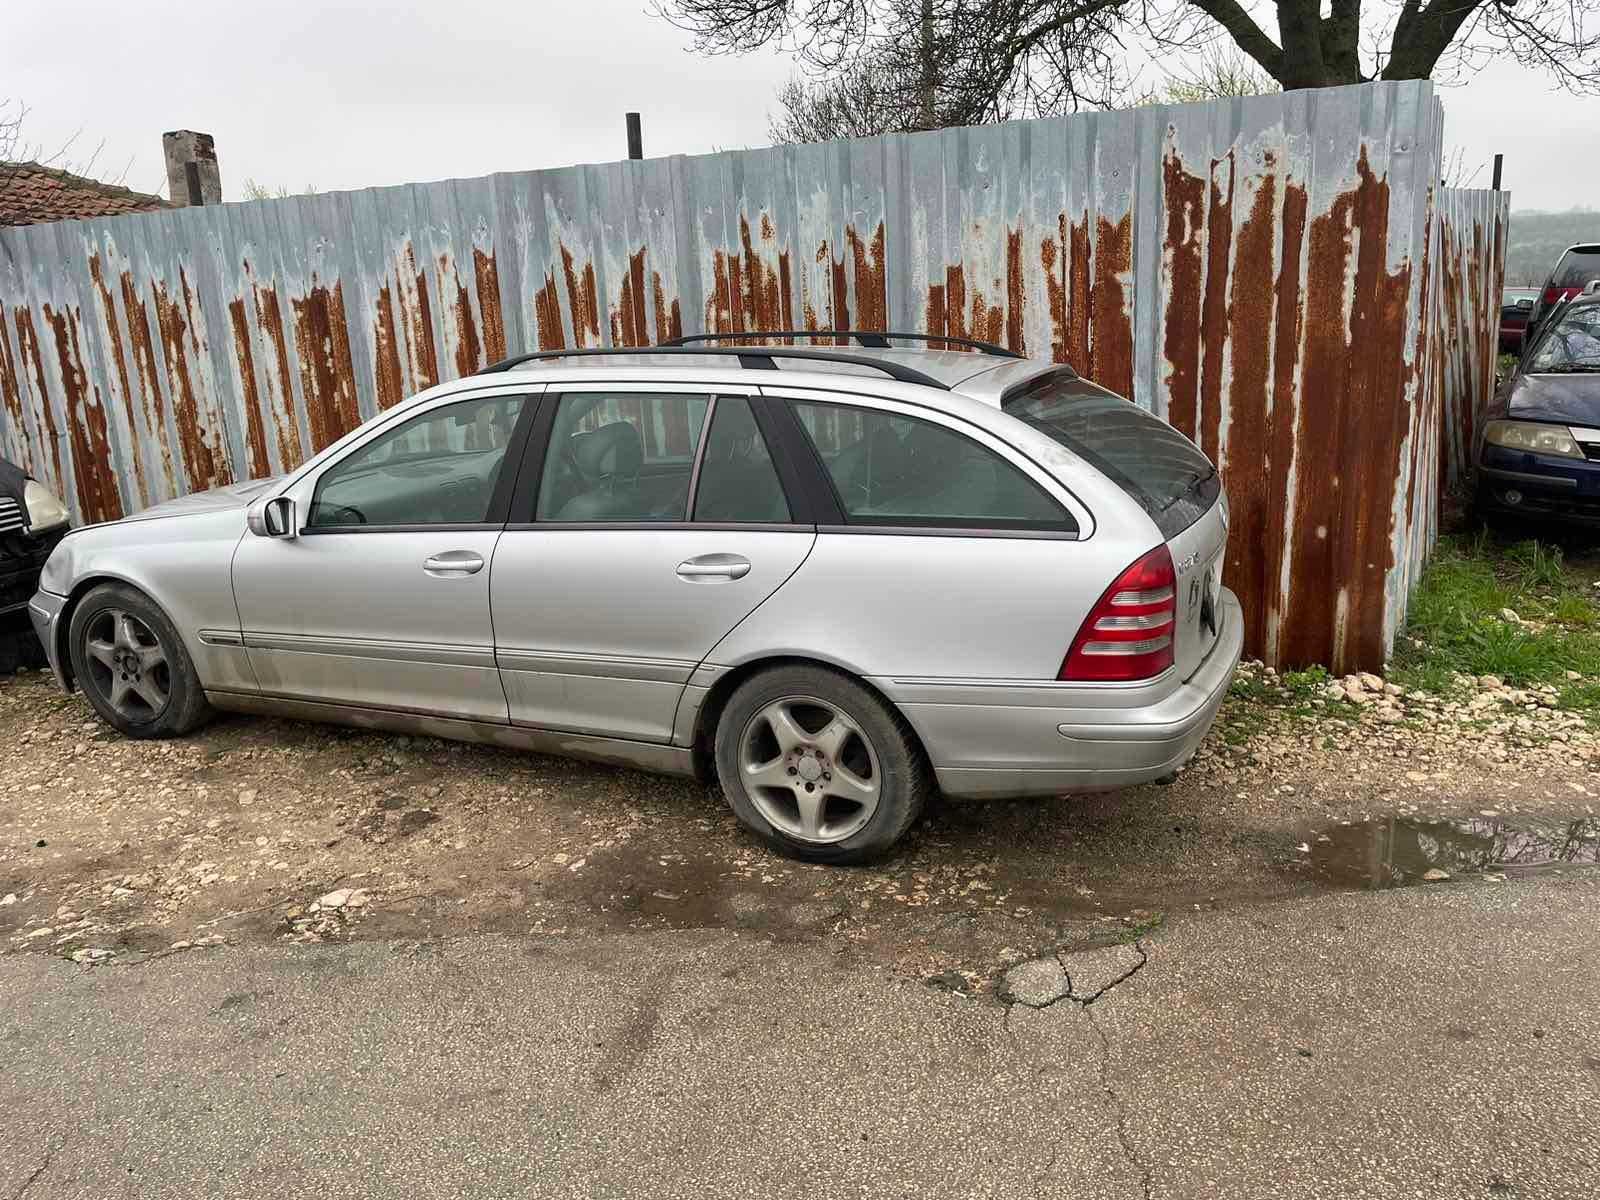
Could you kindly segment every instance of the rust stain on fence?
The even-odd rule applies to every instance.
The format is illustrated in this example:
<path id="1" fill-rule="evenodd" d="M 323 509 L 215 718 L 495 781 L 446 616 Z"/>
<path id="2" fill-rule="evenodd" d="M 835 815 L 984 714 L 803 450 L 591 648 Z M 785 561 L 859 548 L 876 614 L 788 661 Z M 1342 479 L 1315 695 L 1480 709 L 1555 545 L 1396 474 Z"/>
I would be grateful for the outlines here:
<path id="1" fill-rule="evenodd" d="M 1098 217 L 1090 303 L 1093 315 L 1093 333 L 1090 351 L 1091 377 L 1102 386 L 1125 396 L 1133 395 L 1134 348 L 1131 316 L 1124 292 L 1123 277 L 1130 272 L 1132 264 L 1132 212 L 1113 223 L 1103 216 Z"/>
<path id="2" fill-rule="evenodd" d="M 82 513 L 88 521 L 116 520 L 124 514 L 111 457 L 105 410 L 97 387 L 91 390 L 83 365 L 80 343 L 80 311 L 73 307 L 60 312 L 47 302 L 41 310 L 51 330 L 64 396 L 75 493 Z"/>
<path id="3" fill-rule="evenodd" d="M 1359 183 L 1310 222 L 1303 364 L 1299 379 L 1298 461 L 1324 465 L 1296 472 L 1295 526 L 1290 532 L 1290 589 L 1282 639 L 1283 656 L 1291 663 L 1325 661 L 1335 671 L 1382 662 L 1384 655 L 1385 574 L 1394 562 L 1389 525 L 1407 409 L 1393 400 L 1404 391 L 1404 311 L 1411 270 L 1409 262 L 1390 273 L 1385 264 L 1390 184 L 1372 174 L 1363 145 L 1358 163 Z M 1349 308 L 1343 303 L 1351 279 Z"/>
<path id="4" fill-rule="evenodd" d="M 496 260 L 493 254 L 474 246 L 473 256 L 475 284 L 482 324 L 482 340 L 486 363 L 500 362 L 508 356 L 507 344 L 500 295 Z"/>
<path id="5" fill-rule="evenodd" d="M 246 277 L 250 283 L 258 317 L 272 353 L 267 374 L 269 383 L 273 385 L 270 406 L 282 469 L 286 471 L 298 466 L 305 458 L 296 412 L 287 342 L 279 298 L 274 287 L 260 284 L 256 281 L 249 262 L 243 264 Z"/>
<path id="6" fill-rule="evenodd" d="M 65 487 L 67 480 L 61 464 L 59 432 L 45 379 L 44 367 L 31 310 L 18 308 L 14 314 L 18 337 L 18 356 L 25 370 L 31 363 L 38 414 L 45 427 L 44 432 L 53 472 L 52 478 L 60 486 Z"/>
<path id="7" fill-rule="evenodd" d="M 123 309 L 127 319 L 134 367 L 139 385 L 140 411 L 147 434 L 159 448 L 165 494 L 176 494 L 177 486 L 171 450 L 166 434 L 166 408 L 153 345 L 151 341 L 149 315 L 136 287 L 131 271 L 124 271 L 120 278 Z"/>
<path id="8" fill-rule="evenodd" d="M 295 344 L 313 455 L 360 424 L 349 338 L 344 314 L 342 282 L 336 282 L 331 290 L 314 275 L 305 298 L 291 298 L 295 321 Z M 425 281 L 418 275 L 419 294 L 425 296 Z M 428 338 L 431 349 L 431 325 Z"/>
<path id="9" fill-rule="evenodd" d="M 1274 336 L 1283 332 L 1274 322 L 1274 284 L 1285 282 L 1289 270 L 1298 281 L 1298 233 L 1295 245 L 1284 244 L 1284 273 L 1275 279 L 1274 261 L 1279 223 L 1276 211 L 1278 180 L 1269 157 L 1237 239 L 1228 316 L 1230 379 L 1227 393 L 1229 418 L 1223 476 L 1233 514 L 1229 559 L 1225 564 L 1226 583 L 1243 599 L 1247 636 L 1253 649 L 1266 646 L 1266 614 L 1273 605 L 1282 558 L 1283 504 L 1274 501 L 1289 473 L 1277 436 L 1281 428 L 1293 429 L 1292 412 L 1286 413 L 1273 402 L 1286 394 L 1273 392 Z M 1292 356 L 1293 348 L 1278 344 L 1276 352 Z"/>
<path id="10" fill-rule="evenodd" d="M 453 307 L 456 330 L 456 348 L 455 355 L 456 377 L 463 378 L 474 373 L 480 365 L 481 344 L 472 308 L 472 292 L 461 283 L 449 254 L 443 254 L 438 259 L 438 276 L 441 295 L 445 294 L 447 278 L 454 280 L 456 295 Z"/>
<path id="11" fill-rule="evenodd" d="M 28 472 L 33 472 L 32 446 L 26 436 L 27 425 L 25 420 L 21 392 L 21 383 L 10 343 L 6 306 L 0 303 L 0 402 L 4 405 L 13 441 L 20 449 L 18 465 Z"/>
<path id="12" fill-rule="evenodd" d="M 554 274 L 546 274 L 544 285 L 535 293 L 535 308 L 537 347 L 540 351 L 566 349 L 557 284 Z"/>
<path id="13" fill-rule="evenodd" d="M 570 318 L 574 336 L 574 349 L 588 348 L 592 342 L 598 347 L 600 339 L 599 310 L 594 262 L 586 262 L 580 274 L 575 268 L 573 254 L 562 244 L 559 249 L 568 297 Z"/>
<path id="14" fill-rule="evenodd" d="M 105 315 L 105 328 L 113 365 L 118 381 L 123 404 L 131 406 L 134 393 L 130 383 L 130 377 L 113 293 L 105 282 L 100 256 L 92 253 L 88 261 L 90 275 L 100 301 L 101 310 Z M 135 437 L 130 448 L 130 455 L 140 508 L 147 506 L 153 501 L 146 477 L 139 439 Z"/>
<path id="15" fill-rule="evenodd" d="M 1213 458 L 1219 454 L 1223 360 L 1230 332 L 1229 292 L 1233 226 L 1233 203 L 1236 174 L 1234 155 L 1230 152 L 1226 157 L 1226 195 L 1218 182 L 1223 159 L 1213 160 L 1210 169 L 1209 190 L 1210 200 L 1207 217 L 1205 290 L 1201 305 L 1200 338 L 1201 342 L 1200 387 L 1196 425 L 1197 441 Z"/>
<path id="16" fill-rule="evenodd" d="M 259 391 L 255 374 L 255 364 L 245 300 L 241 297 L 230 301 L 228 308 L 236 362 L 241 382 L 242 394 L 240 398 L 245 420 L 245 441 L 249 478 L 263 478 L 272 474 L 261 413 Z"/>
<path id="17" fill-rule="evenodd" d="M 378 410 L 385 410 L 399 403 L 405 396 L 404 379 L 393 295 L 390 283 L 386 282 L 378 288 L 373 329 L 375 388 Z"/>
<path id="18" fill-rule="evenodd" d="M 1165 207 L 1166 303 L 1163 353 L 1168 366 L 1168 421 L 1191 437 L 1195 435 L 1198 406 L 1199 303 L 1201 292 L 1205 180 L 1185 170 L 1175 151 L 1169 149 L 1163 161 Z"/>
<path id="19" fill-rule="evenodd" d="M 203 354 L 194 330 L 194 298 L 184 269 L 180 267 L 178 297 L 170 296 L 164 283 L 154 284 L 157 321 L 169 378 L 172 382 L 172 416 L 177 434 L 180 456 L 191 490 L 204 490 L 232 482 L 232 473 L 225 454 L 209 440 L 215 431 L 201 428 L 200 396 L 189 358 L 192 349 L 198 359 Z"/>
<path id="20" fill-rule="evenodd" d="M 1085 209 L 1081 223 L 1068 220 L 1066 246 L 1067 325 L 1066 330 L 1067 359 L 1078 371 L 1088 374 L 1091 368 L 1090 335 L 1093 308 L 1091 287 L 1092 263 L 1089 233 L 1089 214 Z"/>

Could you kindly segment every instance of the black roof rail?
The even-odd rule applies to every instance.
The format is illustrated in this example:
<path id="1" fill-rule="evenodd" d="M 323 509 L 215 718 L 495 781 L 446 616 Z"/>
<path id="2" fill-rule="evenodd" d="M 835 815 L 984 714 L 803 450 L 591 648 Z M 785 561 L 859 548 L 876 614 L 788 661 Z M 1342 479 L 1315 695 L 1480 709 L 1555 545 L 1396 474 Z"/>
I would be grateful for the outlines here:
<path id="1" fill-rule="evenodd" d="M 670 348 L 710 341 L 786 338 L 821 339 L 826 338 L 848 338 L 856 340 L 863 348 L 891 349 L 889 339 L 931 342 L 975 349 L 986 355 L 1020 359 L 1026 356 L 994 343 L 961 337 L 888 331 L 856 330 L 757 330 L 753 331 L 688 334 L 671 339 L 661 344 Z"/>
<path id="2" fill-rule="evenodd" d="M 664 346 L 650 346 L 630 348 L 603 348 L 541 351 L 514 356 L 480 369 L 474 374 L 483 375 L 504 372 L 529 362 L 578 357 L 597 357 L 617 355 L 725 356 L 738 359 L 740 366 L 745 369 L 778 370 L 774 357 L 821 362 L 840 363 L 877 369 L 897 381 L 948 390 L 948 386 L 929 375 L 912 367 L 842 350 L 829 351 L 798 347 L 731 348 L 725 347 L 687 347 L 671 344 Z"/>

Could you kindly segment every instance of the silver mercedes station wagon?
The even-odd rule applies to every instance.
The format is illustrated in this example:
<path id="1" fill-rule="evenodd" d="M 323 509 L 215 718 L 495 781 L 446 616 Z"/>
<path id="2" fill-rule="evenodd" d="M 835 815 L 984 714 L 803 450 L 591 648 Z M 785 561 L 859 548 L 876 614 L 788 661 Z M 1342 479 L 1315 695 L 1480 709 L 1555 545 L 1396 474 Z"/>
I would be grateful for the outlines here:
<path id="1" fill-rule="evenodd" d="M 185 735 L 218 709 L 332 721 L 584 757 L 718 780 L 740 822 L 785 854 L 839 864 L 879 855 L 904 835 L 935 788 L 958 797 L 1048 796 L 1121 787 L 1168 776 L 1196 750 L 1222 701 L 1241 652 L 1238 601 L 1221 583 L 1228 512 L 1214 465 L 1170 425 L 1060 366 L 1000 350 L 942 339 L 861 333 L 830 336 L 828 346 L 728 344 L 529 355 L 437 387 L 375 416 L 288 475 L 183 497 L 121 521 L 72 530 L 50 556 L 29 611 L 62 687 L 79 686 L 103 720 L 133 738 Z"/>

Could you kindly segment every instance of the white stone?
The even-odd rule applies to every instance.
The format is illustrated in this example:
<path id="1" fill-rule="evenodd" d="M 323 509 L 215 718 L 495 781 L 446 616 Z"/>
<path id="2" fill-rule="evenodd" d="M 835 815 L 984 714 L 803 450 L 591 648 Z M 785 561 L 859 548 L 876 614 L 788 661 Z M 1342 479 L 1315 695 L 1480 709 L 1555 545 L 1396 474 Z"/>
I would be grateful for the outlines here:
<path id="1" fill-rule="evenodd" d="M 1491 674 L 1487 674 L 1477 677 L 1477 683 L 1480 688 L 1490 691 L 1498 690 L 1504 687 L 1503 681 L 1497 676 Z"/>
<path id="2" fill-rule="evenodd" d="M 1507 623 L 1519 625 L 1523 622 L 1518 614 L 1513 609 L 1506 607 L 1499 611 L 1499 618 Z"/>
<path id="3" fill-rule="evenodd" d="M 1421 876 L 1425 881 L 1434 882 L 1447 880 L 1451 878 L 1450 874 L 1438 868 L 1431 868 Z"/>
<path id="4" fill-rule="evenodd" d="M 2 898 L 0 898 L 0 907 L 10 906 L 16 903 L 18 898 L 15 893 L 8 893 Z"/>
<path id="5" fill-rule="evenodd" d="M 1384 681 L 1377 675 L 1367 672 L 1361 672 L 1358 677 L 1363 688 L 1368 691 L 1381 693 L 1384 689 Z"/>
<path id="6" fill-rule="evenodd" d="M 332 891 L 318 898 L 317 904 L 324 909 L 339 909 L 346 906 L 354 890 L 345 888 Z"/>

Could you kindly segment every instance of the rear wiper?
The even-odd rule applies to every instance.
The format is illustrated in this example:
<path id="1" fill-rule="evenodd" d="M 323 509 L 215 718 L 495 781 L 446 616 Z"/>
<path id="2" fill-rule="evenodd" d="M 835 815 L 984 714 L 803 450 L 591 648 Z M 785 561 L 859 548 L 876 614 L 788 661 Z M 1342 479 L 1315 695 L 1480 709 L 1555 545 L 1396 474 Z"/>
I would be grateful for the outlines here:
<path id="1" fill-rule="evenodd" d="M 1168 501 L 1162 505 L 1160 511 L 1166 512 L 1187 496 L 1196 486 L 1209 480 L 1217 474 L 1215 466 L 1208 466 L 1207 470 L 1194 472 L 1182 480 L 1182 485 Z"/>

